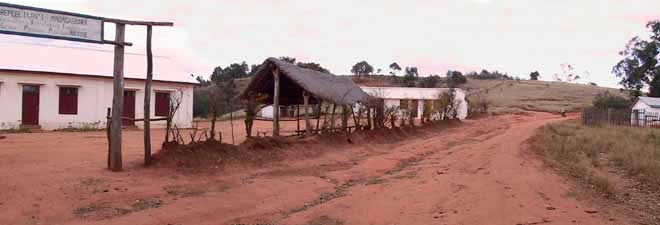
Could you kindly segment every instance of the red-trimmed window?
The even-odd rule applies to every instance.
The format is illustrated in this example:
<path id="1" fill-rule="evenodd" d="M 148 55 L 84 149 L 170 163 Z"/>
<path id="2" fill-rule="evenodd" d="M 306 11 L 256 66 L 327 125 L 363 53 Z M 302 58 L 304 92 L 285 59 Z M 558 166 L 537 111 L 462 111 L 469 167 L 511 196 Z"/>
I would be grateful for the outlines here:
<path id="1" fill-rule="evenodd" d="M 168 116 L 168 114 L 170 106 L 170 93 L 162 92 L 156 92 L 155 97 L 155 115 L 158 116 Z"/>
<path id="2" fill-rule="evenodd" d="M 72 115 L 76 115 L 78 111 L 78 88 L 74 87 L 60 87 L 59 90 L 59 114 Z"/>

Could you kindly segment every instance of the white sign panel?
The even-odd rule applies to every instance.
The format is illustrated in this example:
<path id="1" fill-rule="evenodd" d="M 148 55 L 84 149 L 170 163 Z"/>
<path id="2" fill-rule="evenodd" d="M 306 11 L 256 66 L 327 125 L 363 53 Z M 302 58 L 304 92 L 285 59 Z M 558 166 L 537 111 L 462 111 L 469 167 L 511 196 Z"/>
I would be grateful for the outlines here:
<path id="1" fill-rule="evenodd" d="M 16 5 L 4 3 L 0 3 L 0 33 L 12 34 L 30 36 L 88 42 L 103 43 L 103 18 L 65 12 Z"/>

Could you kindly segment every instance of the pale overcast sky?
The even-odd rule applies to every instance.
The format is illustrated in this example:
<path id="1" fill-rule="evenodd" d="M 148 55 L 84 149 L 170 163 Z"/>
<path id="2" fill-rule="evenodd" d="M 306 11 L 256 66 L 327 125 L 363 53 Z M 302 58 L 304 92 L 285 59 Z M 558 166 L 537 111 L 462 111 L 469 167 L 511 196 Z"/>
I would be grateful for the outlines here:
<path id="1" fill-rule="evenodd" d="M 336 74 L 348 74 L 352 65 L 361 60 L 366 60 L 375 67 L 388 71 L 388 65 L 394 61 L 403 66 L 418 66 L 421 75 L 436 74 L 444 75 L 448 69 L 465 71 L 497 70 L 525 78 L 534 70 L 538 70 L 544 79 L 552 79 L 552 74 L 560 72 L 562 63 L 570 63 L 580 73 L 588 71 L 588 80 L 606 86 L 616 87 L 618 80 L 610 71 L 619 58 L 618 52 L 624 48 L 628 40 L 637 35 L 647 36 L 645 25 L 649 20 L 660 19 L 660 0 L 621 1 L 617 0 L 536 0 L 372 1 L 256 0 L 207 1 L 127 0 L 100 1 L 94 0 L 8 0 L 12 3 L 113 18 L 167 21 L 175 22 L 175 27 L 154 28 L 154 54 L 169 57 L 184 66 L 187 74 L 208 75 L 216 65 L 225 66 L 233 62 L 247 61 L 250 65 L 260 63 L 267 57 L 291 56 L 303 61 L 318 62 Z M 0 35 L 0 42 L 22 45 L 45 45 L 111 49 L 113 46 Z M 143 53 L 145 32 L 143 27 L 130 27 L 127 31 L 127 40 L 135 44 L 128 52 Z M 114 26 L 106 25 L 106 39 L 113 39 Z M 57 52 L 56 48 L 47 48 L 55 58 Z"/>

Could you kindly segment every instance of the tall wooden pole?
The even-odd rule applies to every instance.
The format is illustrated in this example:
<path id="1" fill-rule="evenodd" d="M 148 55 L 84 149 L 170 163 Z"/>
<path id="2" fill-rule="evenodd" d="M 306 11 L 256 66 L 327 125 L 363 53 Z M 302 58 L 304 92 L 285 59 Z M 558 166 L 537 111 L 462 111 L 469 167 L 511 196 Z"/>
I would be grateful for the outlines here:
<path id="1" fill-rule="evenodd" d="M 335 115 L 336 105 L 337 104 L 333 103 L 332 107 L 331 122 L 330 120 L 331 126 L 331 132 L 334 132 L 335 130 Z"/>
<path id="2" fill-rule="evenodd" d="M 147 28 L 146 53 L 147 53 L 147 71 L 145 84 L 144 107 L 144 165 L 150 165 L 151 161 L 151 147 L 150 124 L 150 114 L 151 116 L 150 108 L 151 90 L 151 86 L 153 74 L 153 68 L 152 45 L 152 26 L 148 25 Z"/>
<path id="3" fill-rule="evenodd" d="M 279 103 L 280 85 L 279 68 L 278 70 L 277 68 L 273 70 L 274 82 L 273 106 L 273 137 L 275 137 L 279 136 L 279 121 L 280 117 L 279 112 Z"/>
<path id="4" fill-rule="evenodd" d="M 124 64 L 124 46 L 120 44 L 115 46 L 114 51 L 113 86 L 113 104 L 112 111 L 111 132 L 111 136 L 110 169 L 113 171 L 122 171 L 122 122 L 121 117 L 123 112 L 124 76 L 123 72 Z M 116 27 L 115 42 L 120 43 L 124 43 L 125 39 L 125 24 L 116 23 Z"/>
<path id="5" fill-rule="evenodd" d="M 317 108 L 318 108 L 318 112 L 316 124 L 316 132 L 319 133 L 320 129 L 319 130 L 320 126 L 319 128 L 320 121 L 322 114 L 321 110 L 322 110 L 323 101 L 319 100 L 318 100 L 319 102 Z"/>
<path id="6" fill-rule="evenodd" d="M 297 135 L 300 131 L 300 105 L 296 105 L 296 118 L 297 126 L 296 133 Z"/>
<path id="7" fill-rule="evenodd" d="M 312 126 L 309 119 L 310 115 L 308 114 L 309 102 L 309 95 L 307 92 L 303 91 L 304 108 L 305 124 L 306 131 L 306 135 L 311 135 L 312 133 Z"/>

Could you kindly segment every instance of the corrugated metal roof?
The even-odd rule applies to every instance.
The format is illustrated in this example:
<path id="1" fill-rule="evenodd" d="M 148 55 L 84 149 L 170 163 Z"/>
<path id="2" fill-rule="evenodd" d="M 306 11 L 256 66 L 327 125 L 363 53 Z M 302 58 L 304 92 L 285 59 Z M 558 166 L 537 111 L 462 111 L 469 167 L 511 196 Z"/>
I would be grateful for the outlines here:
<path id="1" fill-rule="evenodd" d="M 639 100 L 652 107 L 653 108 L 660 108 L 660 98 L 650 97 L 639 97 Z"/>

